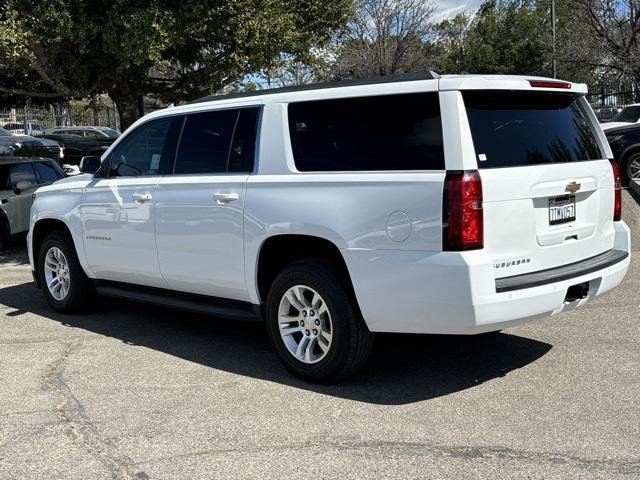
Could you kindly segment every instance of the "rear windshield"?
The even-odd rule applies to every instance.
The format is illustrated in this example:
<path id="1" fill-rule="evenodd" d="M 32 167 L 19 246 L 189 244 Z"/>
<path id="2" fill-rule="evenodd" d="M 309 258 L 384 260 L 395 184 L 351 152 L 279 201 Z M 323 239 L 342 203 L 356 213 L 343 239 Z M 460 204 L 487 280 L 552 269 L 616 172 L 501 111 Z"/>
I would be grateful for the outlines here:
<path id="1" fill-rule="evenodd" d="M 554 94 L 535 92 L 485 91 L 463 91 L 463 96 L 470 125 L 479 167 L 484 168 L 493 168 L 593 160 L 603 158 L 593 131 L 577 96 L 566 94 Z"/>

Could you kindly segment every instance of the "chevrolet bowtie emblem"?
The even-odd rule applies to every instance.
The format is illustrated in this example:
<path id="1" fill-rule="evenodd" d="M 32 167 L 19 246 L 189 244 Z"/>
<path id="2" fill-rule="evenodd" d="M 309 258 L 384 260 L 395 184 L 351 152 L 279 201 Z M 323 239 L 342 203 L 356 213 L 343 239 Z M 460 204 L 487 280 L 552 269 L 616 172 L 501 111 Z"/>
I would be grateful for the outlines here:
<path id="1" fill-rule="evenodd" d="M 581 184 L 577 183 L 574 181 L 566 185 L 565 191 L 567 192 L 574 193 L 578 191 L 581 187 Z"/>

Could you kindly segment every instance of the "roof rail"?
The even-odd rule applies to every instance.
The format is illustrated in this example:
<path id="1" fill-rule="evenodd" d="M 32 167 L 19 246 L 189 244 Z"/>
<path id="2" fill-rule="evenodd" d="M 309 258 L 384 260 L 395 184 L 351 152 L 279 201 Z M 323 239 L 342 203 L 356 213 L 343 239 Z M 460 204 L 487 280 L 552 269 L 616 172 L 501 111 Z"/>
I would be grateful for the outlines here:
<path id="1" fill-rule="evenodd" d="M 308 84 L 299 86 L 295 86 L 249 91 L 236 93 L 213 95 L 200 98 L 188 103 L 192 104 L 218 100 L 241 98 L 282 93 L 342 87 L 353 86 L 379 84 L 436 79 L 441 78 L 435 71 L 419 71 L 410 73 L 389 75 L 374 77 L 319 83 Z"/>

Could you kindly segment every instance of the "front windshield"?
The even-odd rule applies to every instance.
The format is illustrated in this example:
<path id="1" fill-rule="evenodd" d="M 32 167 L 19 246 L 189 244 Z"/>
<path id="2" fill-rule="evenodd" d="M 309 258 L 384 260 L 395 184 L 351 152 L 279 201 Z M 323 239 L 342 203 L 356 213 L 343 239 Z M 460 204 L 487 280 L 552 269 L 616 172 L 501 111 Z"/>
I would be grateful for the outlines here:
<path id="1" fill-rule="evenodd" d="M 0 128 L 0 136 L 11 136 L 12 134 L 8 131 L 2 128 Z"/>
<path id="2" fill-rule="evenodd" d="M 623 110 L 613 117 L 612 121 L 621 122 L 637 123 L 640 118 L 640 106 L 633 106 L 631 107 L 627 107 L 623 109 Z"/>
<path id="3" fill-rule="evenodd" d="M 100 131 L 106 135 L 111 138 L 116 138 L 121 134 L 115 130 L 112 129 L 107 127 L 103 127 L 105 128 L 100 128 Z"/>

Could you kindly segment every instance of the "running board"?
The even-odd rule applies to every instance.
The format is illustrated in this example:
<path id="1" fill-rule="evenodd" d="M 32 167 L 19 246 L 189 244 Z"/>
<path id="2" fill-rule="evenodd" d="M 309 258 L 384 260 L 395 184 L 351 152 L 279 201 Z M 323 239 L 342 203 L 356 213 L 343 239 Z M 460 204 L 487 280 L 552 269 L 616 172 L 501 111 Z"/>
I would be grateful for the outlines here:
<path id="1" fill-rule="evenodd" d="M 168 307 L 174 309 L 199 313 L 212 316 L 245 321 L 261 321 L 260 307 L 247 302 L 237 301 L 202 295 L 181 292 L 165 289 L 156 288 L 109 281 L 99 280 L 94 282 L 95 289 L 99 294 L 109 297 L 123 299 L 143 303 Z"/>

